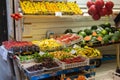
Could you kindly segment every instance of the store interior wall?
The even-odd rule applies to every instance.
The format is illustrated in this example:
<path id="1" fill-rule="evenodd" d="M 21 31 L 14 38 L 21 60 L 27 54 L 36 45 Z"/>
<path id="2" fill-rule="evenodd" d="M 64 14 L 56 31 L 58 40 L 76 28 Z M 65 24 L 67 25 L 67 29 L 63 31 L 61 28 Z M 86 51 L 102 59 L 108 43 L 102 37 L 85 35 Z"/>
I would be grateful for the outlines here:
<path id="1" fill-rule="evenodd" d="M 35 40 L 40 40 L 46 38 L 46 32 L 49 30 L 55 32 L 57 34 L 62 34 L 64 33 L 66 29 L 72 29 L 74 33 L 75 32 L 77 32 L 78 31 L 86 28 L 90 28 L 93 25 L 98 25 L 106 22 L 110 22 L 112 25 L 113 27 L 114 25 L 113 18 L 111 17 L 108 18 L 108 17 L 101 18 L 100 20 L 96 21 L 95 21 L 89 16 L 75 16 L 67 17 L 69 16 L 65 17 L 66 16 L 60 17 L 40 17 L 40 19 L 37 15 L 36 17 L 25 17 L 24 20 L 24 29 L 22 37 L 22 40 L 26 40 L 30 41 Z"/>

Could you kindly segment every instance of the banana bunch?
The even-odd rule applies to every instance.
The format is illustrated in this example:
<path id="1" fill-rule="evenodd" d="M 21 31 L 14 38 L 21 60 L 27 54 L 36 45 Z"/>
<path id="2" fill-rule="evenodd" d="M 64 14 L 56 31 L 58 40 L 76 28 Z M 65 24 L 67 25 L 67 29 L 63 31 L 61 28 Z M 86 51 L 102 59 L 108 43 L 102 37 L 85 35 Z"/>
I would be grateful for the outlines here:
<path id="1" fill-rule="evenodd" d="M 76 55 L 81 55 L 85 57 L 89 57 L 89 58 L 101 56 L 101 54 L 99 50 L 97 49 L 86 46 L 83 48 L 75 48 L 76 52 Z"/>
<path id="2" fill-rule="evenodd" d="M 56 50 L 62 47 L 62 45 L 55 40 L 53 39 L 44 39 L 46 40 L 38 41 L 32 41 L 32 43 L 39 46 L 42 51 L 49 51 Z"/>
<path id="3" fill-rule="evenodd" d="M 62 51 L 54 51 L 56 52 L 52 52 L 48 53 L 50 54 L 56 58 L 60 60 L 66 59 L 67 58 L 71 58 L 76 57 L 74 55 L 68 52 Z"/>
<path id="4" fill-rule="evenodd" d="M 86 55 L 91 58 L 92 57 L 102 56 L 101 55 L 101 54 L 99 50 L 97 49 L 86 46 L 85 45 L 84 50 L 85 55 Z"/>

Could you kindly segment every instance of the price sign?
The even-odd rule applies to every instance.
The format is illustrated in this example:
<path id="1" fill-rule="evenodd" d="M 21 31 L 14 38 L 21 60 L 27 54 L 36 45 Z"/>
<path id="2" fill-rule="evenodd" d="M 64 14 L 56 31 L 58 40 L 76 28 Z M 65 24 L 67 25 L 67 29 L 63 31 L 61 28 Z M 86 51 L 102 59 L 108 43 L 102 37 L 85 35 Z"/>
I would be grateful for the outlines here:
<path id="1" fill-rule="evenodd" d="M 62 16 L 62 12 L 55 12 L 55 16 Z"/>
<path id="2" fill-rule="evenodd" d="M 75 54 L 76 52 L 73 48 L 70 53 Z"/>

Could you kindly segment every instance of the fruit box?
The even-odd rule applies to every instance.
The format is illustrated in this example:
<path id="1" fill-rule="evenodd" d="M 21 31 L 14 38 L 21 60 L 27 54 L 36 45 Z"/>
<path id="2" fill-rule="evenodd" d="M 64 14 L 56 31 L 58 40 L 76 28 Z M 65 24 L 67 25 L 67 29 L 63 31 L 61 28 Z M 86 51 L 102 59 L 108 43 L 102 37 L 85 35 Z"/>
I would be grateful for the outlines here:
<path id="1" fill-rule="evenodd" d="M 36 63 L 35 60 L 28 61 L 22 62 L 20 62 L 18 55 L 16 59 L 18 67 L 22 70 L 29 76 L 31 76 L 41 74 L 45 74 L 47 72 L 54 71 L 52 70 L 57 70 L 61 69 L 60 65 L 56 62 L 58 66 L 49 68 L 44 67 L 43 66 L 41 70 L 31 71 L 27 70 L 27 68 L 33 66 L 34 65 L 38 65 L 42 63 Z M 54 61 L 55 63 L 55 60 Z"/>
<path id="2" fill-rule="evenodd" d="M 41 70 L 31 71 L 27 70 L 27 68 L 22 67 L 22 68 L 24 71 L 28 76 L 32 76 L 40 74 L 44 74 L 44 69 L 45 71 L 44 66 Z"/>
<path id="3" fill-rule="evenodd" d="M 50 73 L 52 71 L 56 70 L 60 70 L 62 68 L 59 66 L 55 67 L 49 68 L 44 67 L 40 70 L 32 71 L 27 70 L 27 68 L 23 68 L 23 69 L 28 76 L 32 76 L 40 74 Z"/>
<path id="4" fill-rule="evenodd" d="M 79 39 L 72 41 L 69 43 L 63 43 L 65 42 L 61 43 L 66 47 L 73 45 L 82 41 L 82 38 L 79 38 Z"/>
<path id="5" fill-rule="evenodd" d="M 81 62 L 70 63 L 68 64 L 57 59 L 54 60 L 60 65 L 62 69 L 67 69 L 76 67 L 85 66 L 89 65 L 89 58 L 86 58 L 85 61 Z"/>

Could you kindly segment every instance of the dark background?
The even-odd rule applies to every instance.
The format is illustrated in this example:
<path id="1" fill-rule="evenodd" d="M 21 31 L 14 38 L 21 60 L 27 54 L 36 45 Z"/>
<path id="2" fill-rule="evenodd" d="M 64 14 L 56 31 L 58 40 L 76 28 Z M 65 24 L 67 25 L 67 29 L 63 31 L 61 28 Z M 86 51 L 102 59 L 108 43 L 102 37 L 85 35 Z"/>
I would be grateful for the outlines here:
<path id="1" fill-rule="evenodd" d="M 0 0 L 0 44 L 4 41 L 8 40 L 8 36 L 7 25 L 7 13 L 6 4 L 6 0 Z"/>

